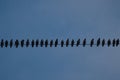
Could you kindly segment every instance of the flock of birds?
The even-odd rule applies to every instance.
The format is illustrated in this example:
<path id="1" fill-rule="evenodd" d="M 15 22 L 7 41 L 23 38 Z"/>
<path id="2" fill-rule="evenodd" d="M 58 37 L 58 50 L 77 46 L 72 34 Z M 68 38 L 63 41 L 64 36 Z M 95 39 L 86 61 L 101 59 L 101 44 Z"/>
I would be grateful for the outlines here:
<path id="1" fill-rule="evenodd" d="M 54 40 L 50 40 L 50 42 L 48 39 L 44 40 L 43 39 L 39 40 L 40 39 L 34 40 L 28 40 L 30 39 L 25 40 L 21 40 L 15 39 L 17 40 L 10 39 L 12 40 L 7 40 L 1 39 L 0 43 L 0 47 L 2 48 L 7 47 L 5 48 L 10 47 L 10 48 L 14 47 L 18 48 L 19 47 L 30 47 L 28 46 L 35 47 L 49 47 L 47 46 L 52 47 L 54 46 L 55 47 L 59 46 L 64 47 L 65 46 L 66 47 L 70 46 L 73 47 L 77 46 L 75 47 L 79 47 L 80 45 L 84 47 L 87 45 L 91 47 L 96 46 L 97 47 L 101 46 L 104 47 L 105 45 L 109 47 L 111 46 L 114 47 L 118 47 L 120 43 L 120 40 L 118 39 L 111 39 L 113 40 L 109 39 L 107 40 L 98 38 L 95 42 L 94 38 L 89 41 L 89 45 L 87 42 L 86 38 L 84 38 L 81 42 L 81 39 L 79 39 L 75 41 L 74 39 L 70 40 L 70 39 L 65 40 L 61 40 L 59 41 L 58 39 Z"/>

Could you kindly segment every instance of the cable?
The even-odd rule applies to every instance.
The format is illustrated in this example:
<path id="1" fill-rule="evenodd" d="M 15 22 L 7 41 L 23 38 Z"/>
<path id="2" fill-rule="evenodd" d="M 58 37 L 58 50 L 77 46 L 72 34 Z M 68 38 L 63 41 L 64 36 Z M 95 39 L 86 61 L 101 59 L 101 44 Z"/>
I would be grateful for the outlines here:
<path id="1" fill-rule="evenodd" d="M 26 47 L 31 47 L 29 46 L 34 47 L 47 47 L 45 48 L 50 47 L 59 47 L 57 46 L 64 47 L 70 47 L 68 46 L 73 47 L 77 46 L 76 47 L 82 46 L 84 47 L 88 46 L 92 47 L 94 46 L 98 47 L 100 46 L 105 47 L 103 46 L 111 47 L 109 46 L 114 47 L 119 47 L 120 43 L 120 40 L 118 39 L 109 39 L 107 40 L 99 38 L 95 40 L 97 41 L 94 40 L 96 39 L 92 38 L 88 43 L 86 38 L 82 39 L 84 40 L 79 39 L 75 41 L 74 39 L 70 40 L 69 38 L 65 40 L 57 40 L 59 39 L 54 40 L 50 40 L 46 39 L 47 40 L 42 39 L 38 40 L 40 39 L 33 40 L 35 39 L 31 40 L 30 39 L 24 40 L 25 39 L 20 40 L 16 39 L 15 42 L 13 39 L 9 40 L 7 40 L 1 39 L 0 43 L 0 47 L 2 48 L 7 47 L 5 48 L 11 47 L 9 48 L 16 47 L 14 48 L 23 47 L 21 48 Z"/>

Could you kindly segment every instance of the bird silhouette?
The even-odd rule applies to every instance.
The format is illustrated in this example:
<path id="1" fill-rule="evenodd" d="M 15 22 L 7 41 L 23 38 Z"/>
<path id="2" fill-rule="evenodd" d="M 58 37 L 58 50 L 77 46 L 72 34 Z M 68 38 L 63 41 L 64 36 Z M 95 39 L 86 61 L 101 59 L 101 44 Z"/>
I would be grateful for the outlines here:
<path id="1" fill-rule="evenodd" d="M 80 44 L 80 39 L 78 39 L 76 44 L 77 48 Z"/>
<path id="2" fill-rule="evenodd" d="M 51 40 L 50 42 L 50 46 L 51 48 L 53 44 L 53 40 Z"/>
<path id="3" fill-rule="evenodd" d="M 83 47 L 85 47 L 86 43 L 86 37 L 83 41 Z"/>
<path id="4" fill-rule="evenodd" d="M 26 43 L 26 47 L 28 47 L 30 44 L 29 39 L 27 39 Z"/>
<path id="5" fill-rule="evenodd" d="M 112 44 L 112 45 L 114 48 L 116 43 L 115 39 L 113 39 Z"/>
<path id="6" fill-rule="evenodd" d="M 25 46 L 24 45 L 24 40 L 21 40 L 21 47 Z"/>
<path id="7" fill-rule="evenodd" d="M 4 45 L 4 40 L 2 38 L 1 41 L 1 45 L 0 43 L 1 47 L 2 49 Z"/>
<path id="8" fill-rule="evenodd" d="M 34 47 L 34 40 L 31 41 L 31 46 Z"/>
<path id="9" fill-rule="evenodd" d="M 5 47 L 8 47 L 8 41 L 6 39 L 5 43 Z"/>
<path id="10" fill-rule="evenodd" d="M 105 39 L 103 39 L 102 42 L 102 47 L 104 47 L 105 43 Z"/>
<path id="11" fill-rule="evenodd" d="M 90 47 L 92 47 L 94 44 L 94 39 L 92 39 L 90 43 Z"/>
<path id="12" fill-rule="evenodd" d="M 19 42 L 16 38 L 15 45 L 15 47 L 18 48 L 19 44 Z"/>
<path id="13" fill-rule="evenodd" d="M 39 40 L 37 38 L 36 42 L 36 46 L 37 48 L 39 44 Z"/>
<path id="14" fill-rule="evenodd" d="M 118 47 L 119 43 L 120 43 L 118 38 L 116 41 L 116 47 Z"/>
<path id="15" fill-rule="evenodd" d="M 64 43 L 63 39 L 62 41 L 61 39 L 61 47 L 63 47 Z"/>
<path id="16" fill-rule="evenodd" d="M 40 42 L 40 46 L 43 47 L 44 43 L 44 42 L 43 38 Z"/>
<path id="17" fill-rule="evenodd" d="M 55 42 L 55 47 L 57 47 L 58 43 L 58 39 L 56 39 Z"/>
<path id="18" fill-rule="evenodd" d="M 111 44 L 111 41 L 110 38 L 107 42 L 108 48 Z"/>
<path id="19" fill-rule="evenodd" d="M 69 43 L 69 39 L 67 39 L 66 42 L 66 47 L 68 47 Z"/>
<path id="20" fill-rule="evenodd" d="M 45 40 L 45 47 L 49 46 L 48 45 L 48 40 Z"/>
<path id="21" fill-rule="evenodd" d="M 11 38 L 10 43 L 10 48 L 12 48 L 13 44 L 13 40 Z"/>
<path id="22" fill-rule="evenodd" d="M 73 38 L 71 42 L 71 47 L 73 47 L 75 42 L 74 42 Z"/>
<path id="23" fill-rule="evenodd" d="M 97 43 L 97 48 L 100 44 L 100 38 L 98 38 Z"/>

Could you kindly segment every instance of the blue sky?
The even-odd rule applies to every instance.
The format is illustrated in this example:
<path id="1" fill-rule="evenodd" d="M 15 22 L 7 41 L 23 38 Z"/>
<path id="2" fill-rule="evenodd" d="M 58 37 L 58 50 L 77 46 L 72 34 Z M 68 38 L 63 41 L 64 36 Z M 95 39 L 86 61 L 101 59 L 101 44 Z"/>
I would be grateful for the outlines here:
<path id="1" fill-rule="evenodd" d="M 120 28 L 120 0 L 0 0 L 0 38 L 9 39 L 13 38 L 14 39 L 28 39 L 26 38 L 35 39 L 41 38 L 48 39 L 55 39 L 57 38 L 62 39 L 71 38 L 69 39 L 75 38 L 73 39 L 82 38 L 99 38 L 97 37 L 106 38 L 119 38 L 120 36 L 119 32 Z M 97 47 L 92 48 L 88 47 L 82 48 L 83 47 L 75 48 L 63 48 L 57 47 L 59 48 L 20 48 L 16 49 L 14 48 L 10 49 L 8 48 L 0 49 L 0 80 L 120 80 L 120 52 L 119 48 L 111 48 L 113 47 L 107 48 L 108 47 L 100 48 L 95 48 Z"/>

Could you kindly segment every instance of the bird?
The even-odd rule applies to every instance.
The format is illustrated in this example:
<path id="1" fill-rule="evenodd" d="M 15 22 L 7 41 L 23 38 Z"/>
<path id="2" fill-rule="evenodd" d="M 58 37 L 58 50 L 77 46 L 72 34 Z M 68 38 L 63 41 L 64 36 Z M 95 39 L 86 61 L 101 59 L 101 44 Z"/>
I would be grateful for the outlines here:
<path id="1" fill-rule="evenodd" d="M 78 39 L 76 44 L 77 48 L 80 44 L 80 39 Z"/>
<path id="2" fill-rule="evenodd" d="M 37 38 L 36 42 L 36 46 L 37 48 L 39 44 L 39 40 Z"/>
<path id="3" fill-rule="evenodd" d="M 111 44 L 111 41 L 110 38 L 107 42 L 108 48 Z"/>
<path id="4" fill-rule="evenodd" d="M 48 45 L 48 40 L 45 40 L 45 47 L 49 46 Z"/>
<path id="5" fill-rule="evenodd" d="M 83 41 L 83 47 L 85 47 L 86 43 L 86 37 Z"/>
<path id="6" fill-rule="evenodd" d="M 90 47 L 92 47 L 94 44 L 94 39 L 92 39 L 90 43 Z"/>
<path id="7" fill-rule="evenodd" d="M 40 46 L 43 47 L 44 43 L 44 42 L 43 38 L 40 42 Z"/>
<path id="8" fill-rule="evenodd" d="M 55 47 L 57 47 L 58 43 L 58 39 L 56 39 L 55 42 Z"/>
<path id="9" fill-rule="evenodd" d="M 34 47 L 34 40 L 31 41 L 31 46 Z"/>
<path id="10" fill-rule="evenodd" d="M 100 44 L 100 38 L 98 38 L 97 43 L 97 48 Z"/>
<path id="11" fill-rule="evenodd" d="M 1 40 L 1 44 L 0 44 L 3 49 L 4 44 L 4 40 L 2 38 Z"/>
<path id="12" fill-rule="evenodd" d="M 24 40 L 21 40 L 21 47 L 25 46 L 24 45 Z"/>
<path id="13" fill-rule="evenodd" d="M 115 39 L 113 39 L 112 44 L 112 45 L 114 48 L 116 43 Z"/>
<path id="14" fill-rule="evenodd" d="M 12 48 L 13 44 L 13 40 L 11 38 L 10 43 L 10 48 Z"/>
<path id="15" fill-rule="evenodd" d="M 19 42 L 16 38 L 15 45 L 15 47 L 18 48 L 19 44 Z"/>
<path id="16" fill-rule="evenodd" d="M 118 47 L 119 43 L 120 43 L 118 38 L 116 41 L 116 47 Z"/>
<path id="17" fill-rule="evenodd" d="M 73 38 L 71 42 L 71 47 L 73 47 L 75 42 L 74 42 Z"/>
<path id="18" fill-rule="evenodd" d="M 69 43 L 69 39 L 67 39 L 66 42 L 66 47 L 68 47 Z"/>
<path id="19" fill-rule="evenodd" d="M 64 43 L 63 39 L 62 41 L 61 39 L 61 47 L 63 47 Z"/>
<path id="20" fill-rule="evenodd" d="M 103 39 L 102 42 L 102 47 L 104 47 L 105 43 L 105 39 Z"/>
<path id="21" fill-rule="evenodd" d="M 5 47 L 8 47 L 8 41 L 6 39 L 5 43 Z"/>
<path id="22" fill-rule="evenodd" d="M 51 40 L 50 42 L 50 46 L 51 48 L 53 44 L 53 40 Z"/>
<path id="23" fill-rule="evenodd" d="M 26 47 L 28 47 L 30 44 L 29 39 L 27 39 L 26 43 Z"/>

